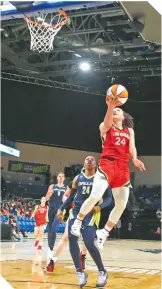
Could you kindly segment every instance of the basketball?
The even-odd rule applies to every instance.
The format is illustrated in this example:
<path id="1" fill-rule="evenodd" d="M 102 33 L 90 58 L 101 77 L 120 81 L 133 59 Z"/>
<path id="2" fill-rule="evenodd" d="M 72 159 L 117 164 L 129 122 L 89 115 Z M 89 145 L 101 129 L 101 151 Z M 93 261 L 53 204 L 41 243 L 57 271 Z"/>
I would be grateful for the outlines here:
<path id="1" fill-rule="evenodd" d="M 112 85 L 108 90 L 106 95 L 106 99 L 109 100 L 110 100 L 116 97 L 117 95 L 118 99 L 118 103 L 117 106 L 121 106 L 121 105 L 125 104 L 128 99 L 128 93 L 127 89 L 123 86 L 119 84 L 114 84 L 116 85 Z"/>

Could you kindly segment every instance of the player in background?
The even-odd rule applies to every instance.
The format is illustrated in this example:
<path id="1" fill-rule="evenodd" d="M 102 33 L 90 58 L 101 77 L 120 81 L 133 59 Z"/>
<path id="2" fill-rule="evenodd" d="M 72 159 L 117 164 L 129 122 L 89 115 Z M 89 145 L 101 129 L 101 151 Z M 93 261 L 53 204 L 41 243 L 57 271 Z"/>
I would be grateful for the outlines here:
<path id="1" fill-rule="evenodd" d="M 53 249 L 55 244 L 57 231 L 57 228 L 59 224 L 59 220 L 57 219 L 56 214 L 58 209 L 61 205 L 64 200 L 63 197 L 67 188 L 68 187 L 64 184 L 65 178 L 65 177 L 64 173 L 60 172 L 57 176 L 57 184 L 53 184 L 49 186 L 46 196 L 46 201 L 48 201 L 49 211 L 48 216 L 49 220 L 48 227 L 48 244 L 47 261 L 47 265 L 53 256 Z"/>
<path id="2" fill-rule="evenodd" d="M 88 275 L 82 270 L 80 262 L 80 251 L 78 243 L 78 238 L 71 234 L 71 227 L 75 220 L 80 209 L 80 208 L 91 192 L 95 173 L 96 165 L 95 159 L 89 155 L 85 160 L 84 164 L 85 172 L 82 171 L 79 175 L 74 178 L 72 185 L 72 189 L 71 193 L 69 197 L 63 204 L 58 211 L 57 215 L 60 220 L 63 218 L 63 212 L 66 207 L 74 201 L 74 206 L 70 214 L 68 224 L 68 228 L 69 246 L 71 255 L 76 269 L 80 287 L 86 286 Z M 100 219 L 100 211 L 104 208 L 111 204 L 112 200 L 112 196 L 111 192 L 107 190 L 105 193 L 106 194 L 106 198 L 100 202 L 94 205 L 93 210 L 86 217 L 83 222 L 83 226 L 81 231 L 84 242 L 86 246 L 99 271 L 99 275 L 97 283 L 97 287 L 102 287 L 106 285 L 107 281 L 108 275 L 105 269 L 99 252 L 94 243 L 96 235 L 96 228 L 98 227 Z"/>
<path id="3" fill-rule="evenodd" d="M 35 221 L 36 225 L 34 231 L 34 236 L 36 241 L 35 242 L 35 248 L 36 246 L 38 250 L 42 250 L 43 240 L 44 235 L 44 231 L 48 222 L 48 206 L 46 205 L 46 201 L 45 197 L 42 197 L 41 199 L 41 203 L 40 205 L 36 205 L 33 213 L 31 217 L 31 218 L 35 218 Z"/>
<path id="4" fill-rule="evenodd" d="M 68 242 L 68 221 L 67 219 L 65 231 L 61 239 L 58 243 L 56 247 L 57 248 L 54 248 L 53 256 L 51 258 L 47 266 L 46 265 L 46 270 L 49 272 L 53 272 L 54 270 L 55 265 L 59 257 L 65 248 Z M 80 254 L 80 260 L 81 268 L 84 270 L 86 266 L 86 259 L 87 249 L 84 243 L 83 243 L 81 247 Z M 70 196 L 72 188 L 72 183 L 73 182 L 69 183 L 68 187 L 63 197 L 63 202 Z M 73 208 L 74 204 L 73 202 L 71 205 L 70 203 L 71 208 Z M 63 219 L 59 220 L 62 221 L 63 221 Z"/>
<path id="5" fill-rule="evenodd" d="M 110 184 L 115 202 L 115 206 L 111 212 L 108 221 L 105 226 L 104 229 L 97 231 L 98 243 L 98 247 L 102 250 L 103 245 L 109 234 L 109 233 L 118 221 L 126 207 L 129 195 L 130 175 L 130 171 L 128 163 L 131 157 L 134 165 L 142 171 L 145 171 L 145 165 L 137 157 L 137 152 L 135 144 L 135 139 L 133 127 L 133 120 L 131 116 L 118 107 L 117 108 L 118 99 L 117 97 L 110 101 L 106 100 L 108 108 L 104 120 L 100 125 L 100 134 L 102 141 L 102 151 L 98 165 L 98 168 L 94 179 L 94 183 L 92 191 L 89 197 L 83 204 L 70 232 L 79 238 L 82 223 L 86 215 L 91 211 L 93 207 L 102 197 L 106 189 Z"/>

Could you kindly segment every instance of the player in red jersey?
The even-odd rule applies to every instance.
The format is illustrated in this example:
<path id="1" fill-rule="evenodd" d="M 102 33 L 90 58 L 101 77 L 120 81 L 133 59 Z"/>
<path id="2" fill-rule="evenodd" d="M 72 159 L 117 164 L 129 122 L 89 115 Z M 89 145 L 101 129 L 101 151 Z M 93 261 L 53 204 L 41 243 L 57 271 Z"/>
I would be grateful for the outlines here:
<path id="1" fill-rule="evenodd" d="M 71 233 L 78 237 L 79 237 L 83 219 L 91 211 L 94 206 L 102 197 L 106 189 L 110 184 L 115 202 L 115 206 L 111 212 L 108 221 L 103 229 L 97 231 L 98 247 L 102 250 L 103 245 L 109 234 L 109 233 L 118 221 L 126 207 L 129 195 L 130 173 L 128 163 L 131 157 L 132 158 L 133 164 L 142 171 L 145 171 L 145 166 L 137 157 L 137 151 L 135 145 L 135 139 L 133 127 L 133 120 L 131 116 L 118 107 L 117 108 L 118 98 L 116 97 L 110 101 L 106 100 L 108 108 L 103 122 L 101 123 L 99 128 L 102 141 L 102 152 L 95 177 L 92 191 L 88 199 L 84 202 L 76 219 L 71 229 Z"/>
<path id="2" fill-rule="evenodd" d="M 46 225 L 48 221 L 48 206 L 46 204 L 46 199 L 47 198 L 43 197 L 41 199 L 41 204 L 36 206 L 34 211 L 32 215 L 32 219 L 34 216 L 35 218 L 36 225 L 34 231 L 34 236 L 36 240 L 35 243 L 35 248 L 36 246 L 38 250 L 42 250 L 42 246 L 43 242 L 44 232 Z"/>

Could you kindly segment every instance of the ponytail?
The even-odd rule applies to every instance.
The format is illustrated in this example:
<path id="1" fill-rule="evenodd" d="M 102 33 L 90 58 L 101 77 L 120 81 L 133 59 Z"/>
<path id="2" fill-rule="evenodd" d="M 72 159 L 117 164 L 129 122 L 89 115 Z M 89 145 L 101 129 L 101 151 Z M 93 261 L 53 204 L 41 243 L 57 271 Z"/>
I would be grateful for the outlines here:
<path id="1" fill-rule="evenodd" d="M 133 117 L 129 114 L 123 111 L 124 117 L 123 124 L 122 122 L 123 126 L 124 127 L 132 128 L 133 129 L 134 128 L 134 124 Z"/>

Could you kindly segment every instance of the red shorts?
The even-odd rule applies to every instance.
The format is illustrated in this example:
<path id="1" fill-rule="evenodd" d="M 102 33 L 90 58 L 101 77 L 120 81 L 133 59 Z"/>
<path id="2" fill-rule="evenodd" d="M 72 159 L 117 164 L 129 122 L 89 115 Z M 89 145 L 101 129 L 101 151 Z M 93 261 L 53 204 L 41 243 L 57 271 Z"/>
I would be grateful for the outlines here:
<path id="1" fill-rule="evenodd" d="M 36 227 L 45 226 L 46 225 L 46 221 L 36 220 L 35 225 Z"/>
<path id="2" fill-rule="evenodd" d="M 113 161 L 106 159 L 100 159 L 99 162 L 99 171 L 103 172 L 107 178 L 108 180 L 109 185 L 113 188 L 121 187 L 127 184 L 129 184 L 130 180 L 130 170 L 127 162 L 124 162 L 120 160 L 111 160 Z"/>

